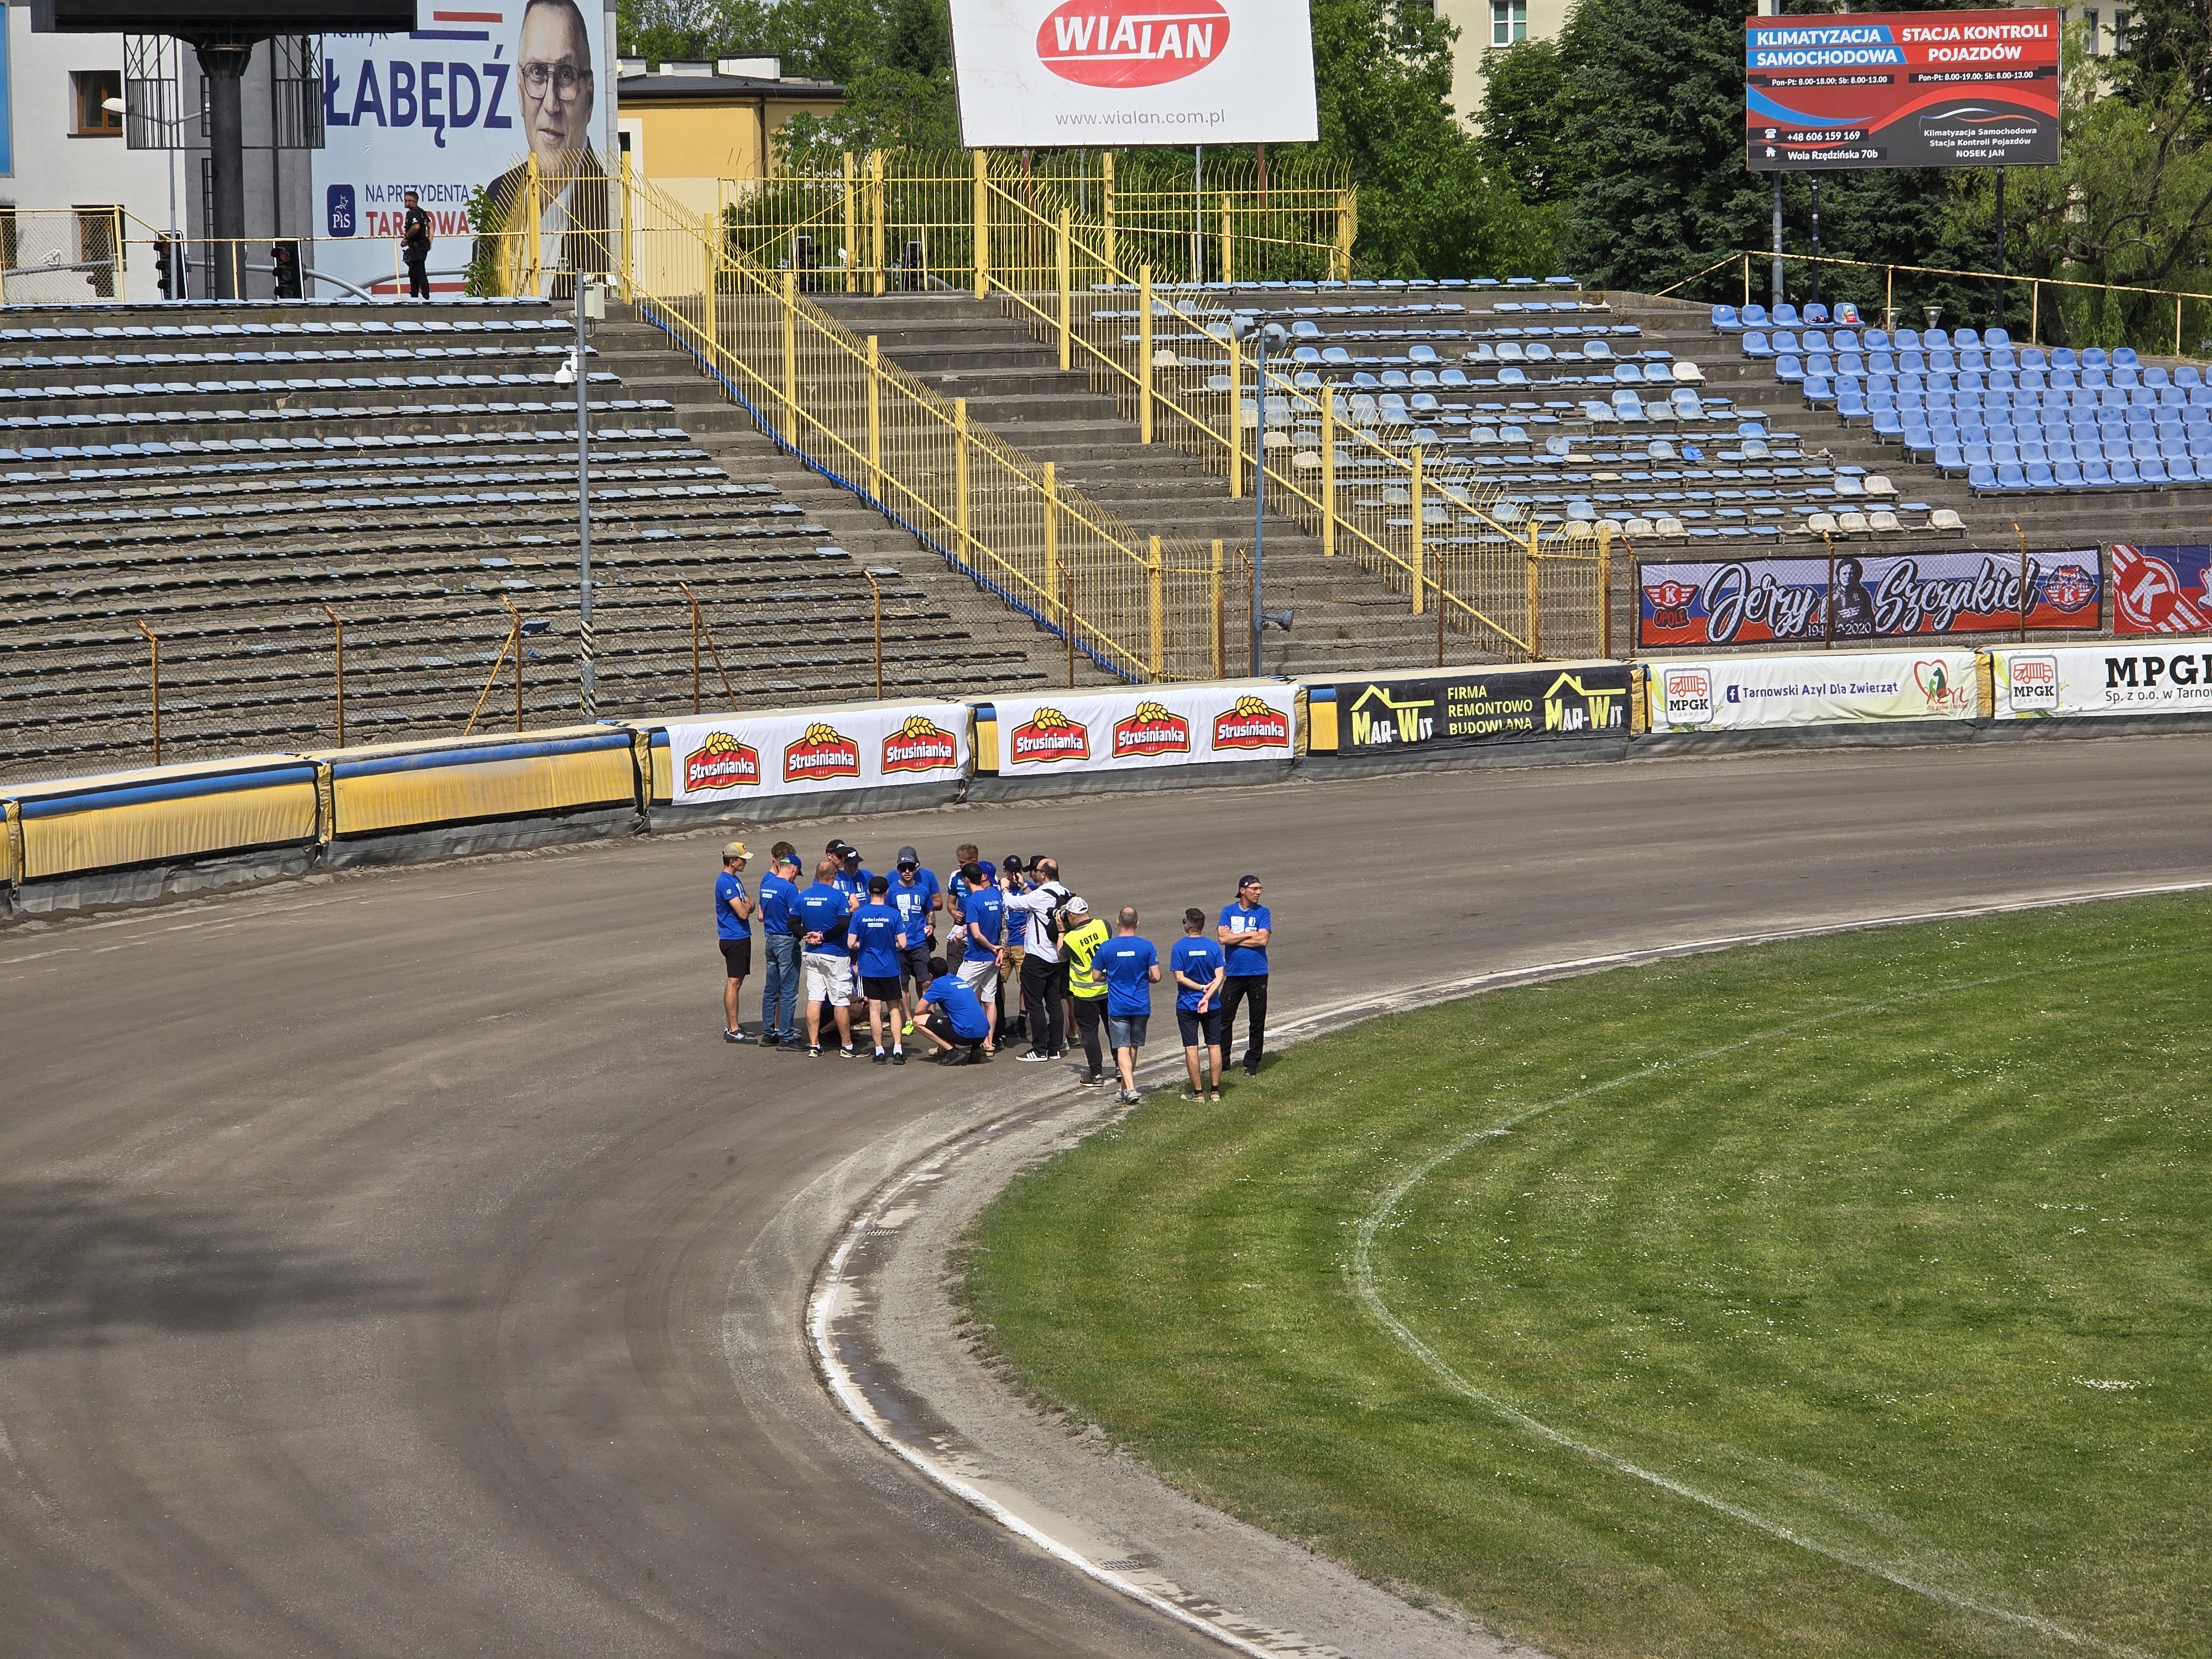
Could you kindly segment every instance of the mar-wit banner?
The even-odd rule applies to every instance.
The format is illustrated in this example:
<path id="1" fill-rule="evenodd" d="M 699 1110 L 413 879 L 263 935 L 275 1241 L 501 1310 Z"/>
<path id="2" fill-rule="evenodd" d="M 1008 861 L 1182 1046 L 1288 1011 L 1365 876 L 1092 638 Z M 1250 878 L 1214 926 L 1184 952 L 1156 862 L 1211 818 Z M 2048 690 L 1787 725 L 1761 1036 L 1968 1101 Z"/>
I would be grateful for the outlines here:
<path id="1" fill-rule="evenodd" d="M 1792 727 L 1844 723 L 1972 719 L 1977 713 L 1977 659 L 1971 650 L 1934 650 L 1923 652 L 1833 653 L 1654 662 L 1648 665 L 1650 729 L 1689 732 Z"/>
<path id="2" fill-rule="evenodd" d="M 1639 568 L 1638 643 L 1644 648 L 1776 643 L 1820 643 L 1978 632 L 2096 629 L 2100 617 L 2100 558 L 2096 547 L 2069 550 L 1977 550 L 1776 557 L 1643 563 Z M 2023 612 L 2022 567 L 2028 599 Z"/>
<path id="3" fill-rule="evenodd" d="M 1628 732 L 1632 670 L 1626 663 L 1599 662 L 1506 669 L 1474 668 L 1431 676 L 1394 676 L 1309 686 L 1311 751 L 1350 756 L 1460 747 L 1546 738 L 1624 736 Z M 1333 724 L 1316 712 L 1328 704 L 1334 708 Z"/>
<path id="4" fill-rule="evenodd" d="M 1134 0 L 951 0 L 951 37 L 963 144 L 970 148 L 1243 144 L 1314 141 L 1319 135 L 1308 0 L 1181 0 L 1163 6 Z"/>
<path id="5" fill-rule="evenodd" d="M 1294 688 L 1275 681 L 1192 685 L 1151 685 L 1097 694 L 1053 694 L 994 699 L 999 775 L 1003 777 L 1238 761 L 1287 760 L 1293 757 L 1296 722 Z"/>
<path id="6" fill-rule="evenodd" d="M 723 714 L 668 726 L 672 803 L 724 802 L 774 796 L 831 792 L 957 779 L 966 773 L 970 757 L 968 706 L 947 701 L 839 709 Z"/>
<path id="7" fill-rule="evenodd" d="M 1994 712 L 1997 718 L 2010 719 L 2204 712 L 2212 708 L 2212 650 L 2138 645 L 2130 641 L 2085 646 L 1998 647 L 1991 652 Z"/>

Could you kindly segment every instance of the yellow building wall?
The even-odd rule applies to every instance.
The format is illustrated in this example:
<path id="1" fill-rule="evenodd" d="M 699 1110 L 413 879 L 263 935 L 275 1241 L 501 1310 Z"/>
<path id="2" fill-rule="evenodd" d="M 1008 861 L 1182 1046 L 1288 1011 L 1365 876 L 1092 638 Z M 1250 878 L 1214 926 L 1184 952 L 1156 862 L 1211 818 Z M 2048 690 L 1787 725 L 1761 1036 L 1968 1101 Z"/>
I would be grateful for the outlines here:
<path id="1" fill-rule="evenodd" d="M 623 124 L 636 123 L 635 151 L 643 176 L 656 181 L 675 179 L 758 179 L 766 176 L 763 152 L 763 106 L 759 100 L 718 100 L 690 104 L 659 100 L 634 103 L 622 112 Z M 797 114 L 831 115 L 842 108 L 842 100 L 768 100 L 765 107 L 769 137 Z"/>

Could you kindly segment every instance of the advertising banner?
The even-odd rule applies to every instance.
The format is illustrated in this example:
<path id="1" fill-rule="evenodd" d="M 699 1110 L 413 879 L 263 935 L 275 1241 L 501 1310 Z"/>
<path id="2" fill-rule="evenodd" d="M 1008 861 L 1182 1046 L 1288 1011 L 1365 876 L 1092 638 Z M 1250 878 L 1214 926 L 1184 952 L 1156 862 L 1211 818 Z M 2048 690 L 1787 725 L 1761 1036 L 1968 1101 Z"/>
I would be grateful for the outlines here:
<path id="1" fill-rule="evenodd" d="M 1916 653 L 1822 653 L 1796 656 L 1652 662 L 1649 666 L 1649 716 L 1652 731 L 1693 732 L 1794 727 L 1842 723 L 1965 720 L 1977 714 L 1977 658 L 1972 650 L 1936 650 Z"/>
<path id="2" fill-rule="evenodd" d="M 854 790 L 957 778 L 964 775 L 970 760 L 968 708 L 957 702 L 928 702 L 854 708 L 725 714 L 668 725 L 672 804 L 728 803 L 758 798 Z"/>
<path id="3" fill-rule="evenodd" d="M 1638 641 L 1644 647 L 1825 642 L 2008 630 L 2094 629 L 2100 623 L 2099 550 L 2090 549 L 2028 550 L 2025 557 L 2028 605 L 2022 617 L 2021 553 L 1974 550 L 1642 563 Z"/>
<path id="4" fill-rule="evenodd" d="M 1556 737 L 1627 735 L 1633 670 L 1626 663 L 1599 662 L 1493 669 L 1480 667 L 1425 677 L 1390 677 L 1309 686 L 1310 751 L 1348 756 L 1417 751 Z"/>
<path id="5" fill-rule="evenodd" d="M 2115 642 L 2086 646 L 1999 647 L 1992 651 L 1994 712 L 2001 719 L 2188 713 L 2212 710 L 2212 651 L 2149 648 Z"/>
<path id="6" fill-rule="evenodd" d="M 2130 635 L 2212 631 L 2212 545 L 2193 544 L 2160 546 L 2115 544 L 2112 548 L 2113 623 L 2115 633 Z"/>
<path id="7" fill-rule="evenodd" d="M 548 177 L 605 179 L 616 94 L 605 49 L 606 19 L 597 0 L 468 0 L 465 4 L 418 0 L 418 28 L 408 34 L 323 35 L 325 147 L 312 153 L 315 269 L 385 295 L 405 292 L 397 248 L 408 190 L 430 219 L 432 293 L 459 294 L 472 252 L 470 194 L 480 186 L 502 218 L 522 192 L 525 152 L 533 152 Z M 572 226 L 597 232 L 608 223 L 608 193 L 578 185 L 550 199 L 541 217 L 544 264 L 605 270 L 604 234 L 570 234 Z"/>
<path id="8" fill-rule="evenodd" d="M 2058 161 L 2061 13 L 2053 8 L 1983 11 L 1814 15 L 1753 19 L 1747 25 L 1747 145 L 1752 171 L 2055 165 Z"/>
<path id="9" fill-rule="evenodd" d="M 951 0 L 951 37 L 963 144 L 969 148 L 1243 144 L 1314 141 L 1318 135 L 1310 23 L 1307 0 L 1182 0 L 1164 9 L 1137 0 Z"/>
<path id="10" fill-rule="evenodd" d="M 1294 688 L 1278 682 L 1263 681 L 1194 686 L 1147 685 L 1107 692 L 994 698 L 999 776 L 1010 777 L 1239 761 L 1291 759 L 1296 727 Z"/>

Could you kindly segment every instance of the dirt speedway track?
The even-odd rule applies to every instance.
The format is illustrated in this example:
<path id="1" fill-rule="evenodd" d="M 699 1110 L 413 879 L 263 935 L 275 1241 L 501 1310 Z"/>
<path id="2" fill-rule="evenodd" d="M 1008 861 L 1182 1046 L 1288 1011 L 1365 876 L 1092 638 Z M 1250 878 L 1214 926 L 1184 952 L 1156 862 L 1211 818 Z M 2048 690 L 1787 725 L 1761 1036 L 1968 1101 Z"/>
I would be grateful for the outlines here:
<path id="1" fill-rule="evenodd" d="M 19 1654 L 1215 1654 L 1213 1645 L 1082 1579 L 926 1486 L 842 1417 L 811 1371 L 801 1319 L 809 1279 L 843 1219 L 883 1176 L 957 1125 L 1073 1074 L 1012 1061 L 954 1073 L 763 1054 L 721 1042 L 709 891 L 720 833 L 292 884 L 199 903 L 0 932 L 0 1650 Z M 1054 854 L 1096 907 L 1136 902 L 1162 942 L 1186 903 L 1218 907 L 1246 866 L 1267 879 L 1278 1017 L 1366 988 L 1772 926 L 2202 879 L 2212 873 L 2212 739 L 2195 737 L 1803 754 L 1094 799 L 800 827 L 802 849 L 845 832 L 879 869 L 908 841 L 942 872 L 955 842 Z"/>

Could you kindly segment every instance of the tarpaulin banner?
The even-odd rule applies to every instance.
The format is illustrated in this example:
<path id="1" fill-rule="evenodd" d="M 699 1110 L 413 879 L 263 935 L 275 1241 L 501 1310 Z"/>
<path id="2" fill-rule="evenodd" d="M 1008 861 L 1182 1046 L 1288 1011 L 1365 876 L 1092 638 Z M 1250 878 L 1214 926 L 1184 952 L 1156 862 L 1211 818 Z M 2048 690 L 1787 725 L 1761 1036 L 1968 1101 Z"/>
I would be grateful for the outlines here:
<path id="1" fill-rule="evenodd" d="M 2099 550 L 1955 550 L 1642 563 L 1638 641 L 1644 647 L 1840 641 L 2006 630 L 2094 629 L 2100 621 L 2100 579 Z M 2022 565 L 2029 601 L 2022 616 Z"/>
<path id="2" fill-rule="evenodd" d="M 1372 755 L 1549 738 L 1627 735 L 1633 671 L 1626 663 L 1600 662 L 1508 668 L 1476 667 L 1421 676 L 1395 675 L 1309 685 L 1310 751 L 1316 754 Z"/>
<path id="3" fill-rule="evenodd" d="M 2151 648 L 2117 642 L 2101 645 L 2002 647 L 1991 650 L 1994 714 L 2003 719 L 2204 712 L 2212 709 L 2212 650 Z"/>
<path id="4" fill-rule="evenodd" d="M 2114 544 L 2112 548 L 2113 631 L 2127 635 L 2212 632 L 2212 544 L 2155 545 Z"/>
<path id="5" fill-rule="evenodd" d="M 964 704 L 933 701 L 854 708 L 725 714 L 672 723 L 667 726 L 672 804 L 718 802 L 941 781 L 963 775 L 969 763 L 969 711 Z"/>
<path id="6" fill-rule="evenodd" d="M 1790 656 L 1653 662 L 1648 665 L 1650 729 L 1689 732 L 1792 727 L 1843 723 L 1966 720 L 1977 714 L 1977 656 L 1972 650 L 1935 650 L 1914 653 L 1830 653 Z"/>
<path id="7" fill-rule="evenodd" d="M 1846 168 L 2054 165 L 2058 161 L 2061 13 L 2051 8 L 1990 11 L 1812 15 L 1752 19 L 1747 25 L 1747 143 L 1749 167 L 1755 171 Z"/>
<path id="8" fill-rule="evenodd" d="M 1155 684 L 1105 692 L 994 698 L 998 775 L 1005 777 L 1237 761 L 1291 759 L 1296 725 L 1294 688 L 1279 682 L 1261 681 L 1188 686 Z"/>

